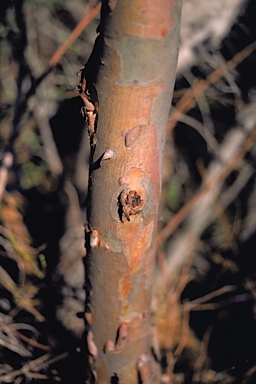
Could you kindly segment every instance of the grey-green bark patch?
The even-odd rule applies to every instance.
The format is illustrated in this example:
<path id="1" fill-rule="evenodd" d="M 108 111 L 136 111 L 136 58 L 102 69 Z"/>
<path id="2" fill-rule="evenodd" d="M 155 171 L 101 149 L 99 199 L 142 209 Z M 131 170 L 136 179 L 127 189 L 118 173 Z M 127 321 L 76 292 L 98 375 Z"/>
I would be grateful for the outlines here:
<path id="1" fill-rule="evenodd" d="M 138 38 L 131 36 L 123 36 L 119 42 L 117 49 L 117 51 L 120 56 L 121 66 L 118 80 L 118 84 L 127 85 L 137 83 L 144 85 L 152 84 L 159 80 L 159 75 L 161 72 L 159 66 L 164 65 L 163 60 L 166 60 L 165 55 L 164 40 L 159 41 L 147 39 Z M 147 60 L 144 60 L 146 56 Z"/>
<path id="2" fill-rule="evenodd" d="M 117 253 L 121 253 L 122 251 L 123 244 L 121 239 L 117 238 L 112 231 L 104 231 L 102 235 L 101 234 L 101 239 L 106 243 L 113 252 Z"/>
<path id="3" fill-rule="evenodd" d="M 159 155 L 159 159 L 160 173 L 162 169 L 162 165 L 165 143 L 166 131 L 168 123 L 169 115 L 168 110 L 172 109 L 171 108 L 172 92 L 172 87 L 170 92 L 165 91 L 158 94 L 153 101 L 150 118 L 150 123 L 156 127 L 158 146 Z"/>
<path id="4" fill-rule="evenodd" d="M 146 217 L 150 215 L 155 214 L 157 213 L 157 209 L 153 202 L 153 201 L 155 198 L 154 194 L 155 186 L 150 178 L 151 177 L 145 177 L 143 176 L 141 181 L 146 193 L 147 197 L 146 203 L 143 209 L 143 215 Z"/>

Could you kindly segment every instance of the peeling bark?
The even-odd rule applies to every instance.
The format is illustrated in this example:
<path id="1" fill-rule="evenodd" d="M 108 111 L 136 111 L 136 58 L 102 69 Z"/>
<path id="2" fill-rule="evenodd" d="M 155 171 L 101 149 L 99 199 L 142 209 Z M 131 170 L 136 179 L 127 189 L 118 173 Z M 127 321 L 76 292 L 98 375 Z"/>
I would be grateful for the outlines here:
<path id="1" fill-rule="evenodd" d="M 92 99 L 88 75 L 93 65 L 91 60 L 81 74 L 80 85 L 80 92 L 85 104 L 84 114 L 87 118 L 91 140 L 92 152 L 89 187 L 89 205 L 86 230 L 87 263 L 87 299 L 86 316 L 88 328 L 87 340 L 92 376 L 88 382 L 109 383 L 155 383 L 150 372 L 150 312 L 151 290 L 154 270 L 156 229 L 158 209 L 161 187 L 161 174 L 166 128 L 168 119 L 175 76 L 178 47 L 180 8 L 182 3 L 178 0 L 161 0 L 157 2 L 142 0 L 109 1 L 108 15 L 104 19 L 104 28 L 100 27 L 101 33 L 98 39 L 101 47 L 101 63 L 95 81 L 97 101 Z M 106 3 L 103 3 L 103 11 L 107 9 Z"/>

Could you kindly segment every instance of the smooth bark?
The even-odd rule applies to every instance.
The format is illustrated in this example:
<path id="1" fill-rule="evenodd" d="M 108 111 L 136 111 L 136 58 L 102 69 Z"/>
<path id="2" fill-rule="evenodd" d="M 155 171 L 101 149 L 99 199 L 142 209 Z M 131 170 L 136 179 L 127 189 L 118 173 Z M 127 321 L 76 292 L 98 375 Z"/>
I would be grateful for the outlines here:
<path id="1" fill-rule="evenodd" d="M 118 0 L 109 2 L 109 13 L 104 22 L 104 30 L 101 35 L 102 51 L 101 62 L 95 86 L 98 96 L 97 118 L 95 124 L 96 133 L 90 130 L 93 157 L 91 165 L 89 189 L 89 203 L 87 223 L 87 299 L 86 318 L 88 325 L 87 341 L 92 374 L 98 383 L 147 383 L 157 382 L 151 371 L 150 342 L 150 302 L 155 260 L 155 246 L 158 209 L 161 187 L 162 160 L 164 150 L 166 129 L 168 120 L 175 76 L 178 48 L 181 0 L 159 0 L 158 2 L 145 0 Z M 88 117 L 90 113 L 90 106 L 87 102 L 87 107 Z M 92 376 L 88 382 L 93 382 Z"/>

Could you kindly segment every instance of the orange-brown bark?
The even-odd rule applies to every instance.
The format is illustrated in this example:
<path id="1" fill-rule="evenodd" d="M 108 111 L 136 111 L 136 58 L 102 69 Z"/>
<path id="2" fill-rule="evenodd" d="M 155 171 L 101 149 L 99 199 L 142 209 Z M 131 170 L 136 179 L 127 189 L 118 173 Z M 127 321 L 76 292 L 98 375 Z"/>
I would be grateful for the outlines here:
<path id="1" fill-rule="evenodd" d="M 88 297 L 86 318 L 90 319 L 89 330 L 87 339 L 91 365 L 98 383 L 138 383 L 138 376 L 146 383 L 142 376 L 151 377 L 149 382 L 154 382 L 150 370 L 150 305 L 155 256 L 155 244 L 157 217 L 161 186 L 161 171 L 166 129 L 169 113 L 177 59 L 180 1 L 163 0 L 156 2 L 141 0 L 110 1 L 111 11 L 108 17 L 104 37 L 104 52 L 96 86 L 99 104 L 96 137 L 90 176 L 90 207 L 88 213 L 88 239 L 87 243 L 88 255 L 88 277 L 91 287 Z"/>

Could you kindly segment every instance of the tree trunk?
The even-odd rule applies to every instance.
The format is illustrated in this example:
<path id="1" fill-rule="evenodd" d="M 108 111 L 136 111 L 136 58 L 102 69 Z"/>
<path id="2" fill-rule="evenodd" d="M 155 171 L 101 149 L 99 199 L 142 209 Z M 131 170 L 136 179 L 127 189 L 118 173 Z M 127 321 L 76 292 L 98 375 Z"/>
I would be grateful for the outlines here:
<path id="1" fill-rule="evenodd" d="M 108 14 L 101 23 L 101 34 L 98 38 L 101 42 L 101 64 L 95 82 L 98 98 L 98 102 L 85 91 L 93 80 L 88 79 L 89 63 L 81 73 L 80 92 L 85 104 L 85 113 L 87 117 L 92 148 L 92 157 L 90 173 L 88 212 L 86 232 L 87 261 L 87 298 L 86 319 L 88 324 L 87 341 L 92 375 L 88 382 L 93 382 L 93 375 L 98 383 L 150 383 L 155 382 L 150 371 L 150 311 L 151 291 L 155 261 L 155 248 L 157 217 L 161 186 L 162 161 L 164 149 L 166 128 L 168 119 L 175 76 L 178 48 L 181 0 L 159 0 L 158 2 L 146 0 L 113 0 L 103 6 L 103 13 L 107 8 Z"/>

